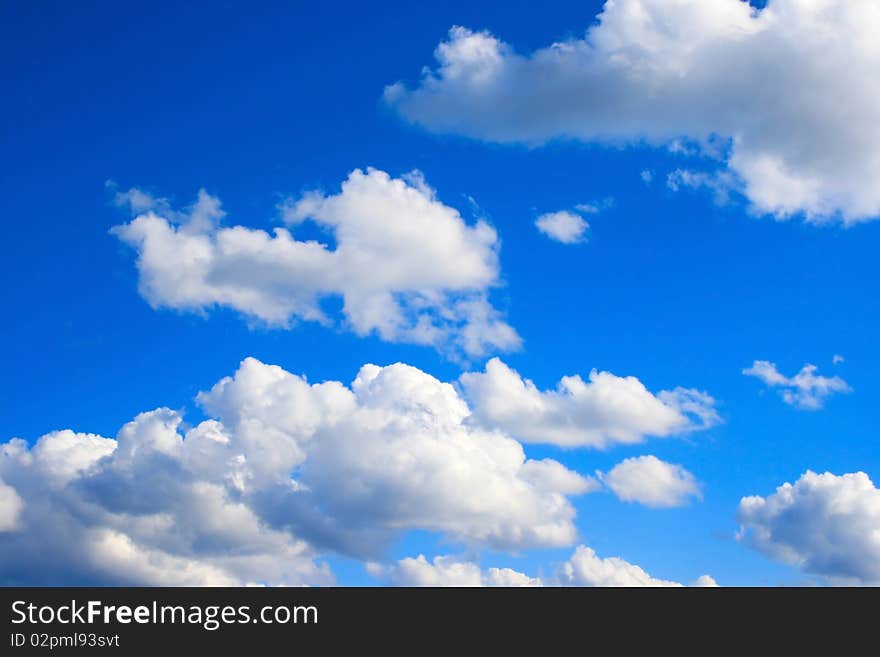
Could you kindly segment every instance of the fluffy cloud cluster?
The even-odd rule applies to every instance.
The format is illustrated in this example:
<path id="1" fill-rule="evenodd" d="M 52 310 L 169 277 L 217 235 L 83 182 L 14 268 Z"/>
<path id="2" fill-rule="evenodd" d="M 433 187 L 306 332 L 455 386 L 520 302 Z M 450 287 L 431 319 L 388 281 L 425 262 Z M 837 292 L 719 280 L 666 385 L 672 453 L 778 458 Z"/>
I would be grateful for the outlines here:
<path id="1" fill-rule="evenodd" d="M 561 566 L 557 576 L 560 583 L 567 586 L 640 587 L 678 587 L 684 585 L 677 582 L 658 579 L 652 577 L 640 567 L 617 557 L 601 558 L 590 548 L 582 545 L 577 548 L 571 558 Z M 702 575 L 694 582 L 693 586 L 706 587 L 717 586 L 715 580 L 707 575 Z"/>
<path id="2" fill-rule="evenodd" d="M 709 427 L 719 421 L 712 397 L 700 391 L 682 388 L 653 394 L 635 377 L 619 377 L 607 372 L 592 371 L 587 382 L 577 375 L 563 377 L 555 390 L 542 391 L 497 358 L 493 358 L 487 364 L 484 372 L 470 372 L 461 376 L 460 382 L 473 407 L 474 419 L 485 426 L 498 427 L 525 442 L 550 443 L 566 447 L 585 446 L 602 448 L 615 444 L 628 444 L 640 442 L 647 436 L 663 437 Z"/>
<path id="3" fill-rule="evenodd" d="M 396 180 L 380 170 L 353 171 L 335 196 L 312 192 L 282 206 L 282 217 L 289 227 L 275 229 L 273 234 L 242 226 L 220 227 L 224 215 L 219 200 L 202 191 L 195 204 L 184 211 L 173 211 L 167 202 L 134 189 L 116 196 L 130 206 L 135 218 L 111 232 L 136 250 L 140 293 L 151 305 L 193 312 L 224 305 L 271 326 L 288 326 L 293 319 L 330 323 L 320 302 L 329 297 L 342 297 L 344 321 L 357 335 L 376 334 L 385 340 L 429 345 L 471 355 L 518 348 L 521 339 L 488 301 L 489 290 L 499 282 L 498 241 L 496 231 L 482 220 L 469 226 L 455 209 L 441 203 L 419 173 Z M 293 231 L 306 220 L 326 230 L 334 245 L 296 239 Z"/>
<path id="4" fill-rule="evenodd" d="M 816 374 L 817 366 L 808 363 L 796 374 L 792 377 L 787 377 L 781 374 L 774 363 L 768 361 L 756 360 L 751 367 L 742 370 L 743 375 L 756 377 L 770 387 L 777 387 L 781 389 L 782 397 L 785 403 L 802 409 L 815 410 L 822 408 L 826 398 L 836 393 L 846 393 L 851 392 L 850 386 L 839 376 L 827 377 Z"/>
<path id="5" fill-rule="evenodd" d="M 695 150 L 722 161 L 721 178 L 731 175 L 756 211 L 784 217 L 803 212 L 812 221 L 838 216 L 848 223 L 880 217 L 880 136 L 875 121 L 880 112 L 880 40 L 880 6 L 873 0 L 770 0 L 759 10 L 740 0 L 610 0 L 583 38 L 566 40 L 524 55 L 488 32 L 455 27 L 435 51 L 438 67 L 427 71 L 415 89 L 398 82 L 386 88 L 384 99 L 408 120 L 434 131 L 460 134 L 488 141 L 539 144 L 555 138 L 614 143 L 646 142 L 684 153 Z"/>
<path id="6" fill-rule="evenodd" d="M 388 566 L 372 563 L 368 565 L 368 572 L 394 586 L 419 587 L 525 587 L 543 586 L 543 582 L 538 578 L 532 578 L 520 572 L 507 568 L 490 568 L 484 571 L 476 563 L 460 560 L 452 556 L 438 556 L 429 562 L 422 554 L 415 558 L 405 558 L 392 565 Z"/>
<path id="7" fill-rule="evenodd" d="M 663 508 L 682 506 L 688 502 L 691 497 L 701 497 L 700 488 L 694 476 L 682 466 L 665 462 L 652 455 L 647 455 L 626 459 L 612 468 L 609 472 L 601 475 L 602 480 L 620 500 L 631 502 L 636 502 L 650 507 Z"/>
<path id="8" fill-rule="evenodd" d="M 230 486 L 223 471 L 210 473 L 199 453 L 209 453 L 222 436 L 205 425 L 191 431 L 185 441 L 179 431 L 180 419 L 174 412 L 164 409 L 142 414 L 122 428 L 116 440 L 64 430 L 44 435 L 32 448 L 16 438 L 0 446 L 0 474 L 13 486 L 24 502 L 15 530 L 0 535 L 0 580 L 8 584 L 62 584 L 235 585 L 255 582 L 331 584 L 328 568 L 314 561 L 312 551 L 304 541 L 269 526 Z M 202 461 L 202 471 L 192 465 Z"/>
<path id="9" fill-rule="evenodd" d="M 554 573 L 547 579 L 535 578 L 509 568 L 490 568 L 483 571 L 477 563 L 457 559 L 453 556 L 437 556 L 431 563 L 423 556 L 403 559 L 390 566 L 371 564 L 368 568 L 369 572 L 395 586 L 496 586 L 515 587 L 556 586 L 605 587 L 681 587 L 681 583 L 653 578 L 641 568 L 618 557 L 601 558 L 591 548 L 582 545 L 577 547 L 570 559 L 559 565 Z M 717 586 L 715 580 L 706 574 L 696 580 L 692 586 Z"/>
<path id="10" fill-rule="evenodd" d="M 818 474 L 807 470 L 794 484 L 785 483 L 768 497 L 752 496 L 743 498 L 739 507 L 738 518 L 742 528 L 739 536 L 749 544 L 773 558 L 796 566 L 809 573 L 823 576 L 837 583 L 880 585 L 880 492 L 864 471 L 837 476 L 831 473 Z"/>
<path id="11" fill-rule="evenodd" d="M 596 483 L 551 460 L 527 460 L 520 443 L 499 431 L 475 428 L 468 422 L 469 408 L 453 387 L 407 365 L 363 366 L 350 387 L 335 381 L 313 384 L 280 368 L 247 358 L 236 372 L 197 397 L 210 419 L 186 429 L 178 412 L 162 408 L 139 415 L 121 429 L 115 439 L 69 431 L 48 433 L 31 446 L 16 438 L 0 446 L 0 580 L 9 583 L 235 584 L 239 583 L 320 584 L 331 582 L 331 573 L 316 557 L 328 550 L 361 558 L 376 554 L 408 528 L 432 531 L 466 545 L 510 550 L 569 545 L 575 543 L 574 510 L 568 497 L 596 489 Z"/>
<path id="12" fill-rule="evenodd" d="M 574 244 L 585 241 L 585 233 L 589 226 L 582 216 L 570 211 L 559 211 L 540 215 L 534 223 L 540 232 L 555 241 L 565 244 Z"/>

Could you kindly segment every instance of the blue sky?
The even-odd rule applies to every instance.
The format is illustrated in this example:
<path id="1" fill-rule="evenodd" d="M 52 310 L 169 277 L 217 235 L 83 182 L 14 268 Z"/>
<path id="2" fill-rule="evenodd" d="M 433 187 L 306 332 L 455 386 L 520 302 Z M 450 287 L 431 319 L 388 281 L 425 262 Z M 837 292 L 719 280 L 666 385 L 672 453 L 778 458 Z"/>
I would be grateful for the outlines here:
<path id="1" fill-rule="evenodd" d="M 807 471 L 880 475 L 875 409 L 878 328 L 876 254 L 880 248 L 880 223 L 811 220 L 808 212 L 793 212 L 784 220 L 756 209 L 755 201 L 735 185 L 721 204 L 705 189 L 670 189 L 666 175 L 677 169 L 717 171 L 724 161 L 673 152 L 654 135 L 608 142 L 551 135 L 538 145 L 438 129 L 383 102 L 383 88 L 399 80 L 416 89 L 423 66 L 436 66 L 432 52 L 454 24 L 487 31 L 526 54 L 560 40 L 581 38 L 603 7 L 601 2 L 452 2 L 443 3 L 173 3 L 14 3 L 2 9 L 2 167 L 3 231 L 0 411 L 2 440 L 19 437 L 32 444 L 43 434 L 65 428 L 112 437 L 138 413 L 162 406 L 183 410 L 191 426 L 206 417 L 193 398 L 235 370 L 247 355 L 316 381 L 351 382 L 363 364 L 407 363 L 445 382 L 482 369 L 492 353 L 455 359 L 438 349 L 354 334 L 339 320 L 330 327 L 301 321 L 288 330 L 249 321 L 227 306 L 199 313 L 153 308 L 139 295 L 135 253 L 108 231 L 132 217 L 114 203 L 114 191 L 137 187 L 184 208 L 202 187 L 222 200 L 226 224 L 268 229 L 282 225 L 276 205 L 313 188 L 334 195 L 353 168 L 375 167 L 395 177 L 419 169 L 442 203 L 458 210 L 466 222 L 487 219 L 499 234 L 499 285 L 489 292 L 492 303 L 523 339 L 522 349 L 496 355 L 543 391 L 565 376 L 598 370 L 637 377 L 651 391 L 694 388 L 711 394 L 722 421 L 706 430 L 600 450 L 525 443 L 529 458 L 553 458 L 585 476 L 645 453 L 688 469 L 699 482 L 703 495 L 677 508 L 657 509 L 622 501 L 608 491 L 573 497 L 578 540 L 604 557 L 619 556 L 660 579 L 688 582 L 707 572 L 723 585 L 767 585 L 822 582 L 824 573 L 777 561 L 735 539 L 740 498 L 767 495 Z M 414 529 L 392 539 L 383 559 L 452 554 L 536 575 L 571 555 L 571 546 L 503 550 L 469 547 L 427 529 Z M 756 360 L 770 360 L 789 376 L 813 362 L 821 375 L 842 377 L 853 392 L 830 396 L 819 410 L 796 409 L 758 379 L 741 374 Z M 539 215 L 605 200 L 614 202 L 590 215 L 586 242 L 569 246 L 546 238 L 533 225 Z M 376 583 L 359 560 L 326 550 L 320 554 L 342 584 Z M 307 226 L 302 236 L 321 237 Z"/>

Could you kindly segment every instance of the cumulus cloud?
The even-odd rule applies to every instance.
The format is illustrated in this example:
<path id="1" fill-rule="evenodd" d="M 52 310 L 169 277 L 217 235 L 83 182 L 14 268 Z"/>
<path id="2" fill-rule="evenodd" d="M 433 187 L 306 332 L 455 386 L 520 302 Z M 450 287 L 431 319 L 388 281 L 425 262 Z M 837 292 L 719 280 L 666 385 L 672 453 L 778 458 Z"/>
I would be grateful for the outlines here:
<path id="1" fill-rule="evenodd" d="M 626 459 L 612 468 L 609 472 L 601 475 L 601 479 L 619 499 L 628 502 L 636 502 L 646 506 L 658 508 L 683 506 L 692 498 L 701 496 L 700 488 L 694 476 L 681 465 L 673 464 L 661 460 L 652 455 L 647 455 Z"/>
<path id="2" fill-rule="evenodd" d="M 225 215 L 218 199 L 201 190 L 195 204 L 182 211 L 172 210 L 167 200 L 155 199 L 136 189 L 116 194 L 118 204 L 128 204 L 136 218 L 112 229 L 113 234 L 136 250 L 140 294 L 153 306 L 201 313 L 215 306 L 231 307 L 251 319 L 276 327 L 287 327 L 295 320 L 331 323 L 321 303 L 329 297 L 341 297 L 343 322 L 358 335 L 376 334 L 386 341 L 423 344 L 476 356 L 489 351 L 516 349 L 521 338 L 487 299 L 491 289 L 499 284 L 498 237 L 494 229 L 482 220 L 468 225 L 456 210 L 441 203 L 419 173 L 396 179 L 377 169 L 353 170 L 336 195 L 312 192 L 282 205 L 282 217 L 288 226 L 268 232 L 243 226 L 221 227 Z M 333 244 L 295 238 L 294 232 L 306 220 L 325 230 Z"/>
<path id="3" fill-rule="evenodd" d="M 828 472 L 823 474 L 807 471 L 794 484 L 785 483 L 768 497 L 755 496 L 743 497 L 739 506 L 740 539 L 774 559 L 794 565 L 808 573 L 823 576 L 836 583 L 880 585 L 880 492 L 865 472 L 856 472 L 838 476 Z"/>
<path id="4" fill-rule="evenodd" d="M 438 556 L 429 562 L 423 554 L 415 558 L 405 558 L 390 566 L 386 566 L 374 563 L 368 564 L 368 572 L 375 577 L 380 578 L 393 586 L 414 587 L 527 587 L 542 586 L 541 580 L 508 568 L 490 568 L 484 572 L 476 563 L 458 559 L 453 556 Z"/>
<path id="5" fill-rule="evenodd" d="M 566 244 L 573 244 L 585 241 L 585 234 L 589 224 L 578 214 L 568 211 L 559 211 L 540 215 L 535 222 L 535 225 L 541 233 L 553 240 Z"/>
<path id="6" fill-rule="evenodd" d="M 12 531 L 18 527 L 19 518 L 24 504 L 22 500 L 14 488 L 7 485 L 0 479 L 0 532 Z"/>
<path id="7" fill-rule="evenodd" d="M 880 216 L 880 137 L 875 124 L 880 111 L 880 43 L 880 6 L 872 0 L 770 0 L 759 10 L 740 0 L 615 0 L 606 3 L 595 24 L 579 39 L 570 39 L 524 54 L 488 32 L 454 27 L 436 50 L 437 68 L 427 69 L 415 88 L 399 82 L 385 88 L 384 100 L 408 120 L 435 132 L 459 134 L 492 142 L 538 144 L 557 138 L 609 143 L 645 143 L 718 158 L 721 173 L 730 174 L 755 211 L 782 218 L 801 213 L 814 222 L 837 217 L 850 224 Z"/>
<path id="8" fill-rule="evenodd" d="M 641 568 L 618 557 L 601 558 L 589 547 L 580 544 L 568 560 L 559 565 L 547 580 L 537 577 L 533 577 L 509 568 L 489 568 L 484 570 L 475 562 L 459 559 L 453 556 L 438 556 L 429 562 L 422 554 L 415 558 L 405 558 L 391 565 L 369 564 L 367 572 L 395 586 L 447 586 L 470 587 L 490 586 L 503 587 L 570 586 L 583 587 L 682 587 L 681 583 L 653 578 Z M 702 575 L 691 585 L 701 587 L 719 586 L 710 575 Z"/>
<path id="9" fill-rule="evenodd" d="M 5 531 L 0 536 L 0 580 L 8 583 L 183 584 L 327 584 L 333 577 L 319 557 L 331 551 L 361 558 L 376 555 L 408 529 L 432 531 L 465 545 L 509 550 L 570 545 L 575 542 L 574 509 L 568 497 L 596 489 L 596 483 L 550 459 L 528 460 L 520 443 L 500 431 L 472 427 L 468 406 L 452 386 L 408 365 L 363 366 L 351 386 L 335 381 L 311 384 L 303 377 L 250 358 L 243 361 L 234 376 L 225 378 L 196 399 L 209 418 L 187 429 L 178 412 L 163 408 L 140 414 L 120 430 L 115 439 L 65 430 L 46 434 L 32 446 L 17 438 L 0 446 L 0 513 Z"/>
<path id="10" fill-rule="evenodd" d="M 635 377 L 619 377 L 607 372 L 592 371 L 587 382 L 577 375 L 563 377 L 555 390 L 540 391 L 532 381 L 523 378 L 499 359 L 493 358 L 486 365 L 485 372 L 471 372 L 461 375 L 460 382 L 472 405 L 475 420 L 484 426 L 498 427 L 525 442 L 548 443 L 568 447 L 585 446 L 603 448 L 615 444 L 639 443 L 647 436 L 663 437 L 706 428 L 720 421 L 712 398 L 704 392 L 682 388 L 653 394 Z"/>
<path id="11" fill-rule="evenodd" d="M 284 584 L 325 584 L 333 582 L 327 567 L 317 562 L 307 542 L 272 528 L 224 481 L 222 470 L 210 477 L 197 475 L 185 462 L 207 439 L 202 428 L 193 430 L 185 442 L 179 432 L 180 416 L 164 408 L 140 415 L 121 429 L 116 440 L 64 431 L 44 435 L 32 448 L 18 438 L 1 445 L 0 474 L 17 488 L 24 502 L 17 528 L 0 536 L 0 580 L 7 584 L 184 585 L 234 585 L 265 582 Z M 59 469 L 56 457 L 76 453 L 76 468 Z"/>
<path id="12" fill-rule="evenodd" d="M 452 385 L 444 383 L 415 368 L 399 363 L 385 368 L 365 364 L 349 389 L 337 383 L 319 384 L 332 387 L 332 403 L 323 399 L 327 393 L 284 371 L 246 359 L 235 378 L 225 379 L 199 400 L 227 426 L 241 426 L 250 439 L 262 440 L 276 432 L 289 435 L 291 466 L 298 465 L 299 481 L 309 491 L 305 494 L 345 531 L 416 528 L 438 531 L 463 542 L 505 548 L 570 544 L 574 539 L 573 510 L 565 496 L 588 491 L 592 482 L 550 460 L 528 461 L 520 444 L 503 433 L 473 428 L 468 421 L 471 411 Z M 305 408 L 326 409 L 308 428 L 290 436 L 289 414 L 299 415 L 297 401 L 280 395 L 276 379 L 303 395 Z M 268 378 L 274 395 L 255 394 Z M 241 418 L 241 401 L 254 410 Z"/>
<path id="13" fill-rule="evenodd" d="M 560 585 L 569 586 L 600 587 L 682 587 L 682 583 L 654 578 L 640 567 L 617 557 L 601 558 L 592 548 L 582 545 L 577 547 L 571 558 L 561 565 L 557 573 L 557 581 Z M 717 586 L 714 579 L 707 575 L 703 575 L 695 582 L 694 586 Z"/>
<path id="14" fill-rule="evenodd" d="M 762 360 L 756 360 L 751 367 L 742 370 L 743 375 L 756 377 L 770 387 L 777 387 L 781 389 L 781 394 L 784 402 L 795 407 L 808 410 L 816 410 L 822 408 L 826 399 L 833 394 L 852 392 L 851 387 L 839 376 L 827 377 L 816 374 L 818 368 L 811 364 L 804 365 L 800 371 L 792 377 L 787 377 L 781 374 L 774 363 Z"/>

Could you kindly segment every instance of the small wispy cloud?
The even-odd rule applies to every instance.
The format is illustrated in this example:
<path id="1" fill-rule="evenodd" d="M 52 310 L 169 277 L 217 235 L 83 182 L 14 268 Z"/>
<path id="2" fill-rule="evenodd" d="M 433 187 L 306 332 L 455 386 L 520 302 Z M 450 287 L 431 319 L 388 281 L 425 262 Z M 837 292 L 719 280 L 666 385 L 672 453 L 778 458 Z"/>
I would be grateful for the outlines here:
<path id="1" fill-rule="evenodd" d="M 586 232 L 589 227 L 588 222 L 579 214 L 565 210 L 547 213 L 539 216 L 535 221 L 535 225 L 541 233 L 553 240 L 565 244 L 573 244 L 586 242 Z"/>
<path id="2" fill-rule="evenodd" d="M 616 200 L 612 197 L 605 197 L 605 198 L 595 201 L 577 204 L 574 209 L 581 213 L 590 214 L 597 214 L 614 206 Z"/>
<path id="3" fill-rule="evenodd" d="M 599 200 L 576 204 L 572 210 L 563 210 L 541 214 L 535 221 L 535 225 L 541 233 L 553 240 L 565 244 L 574 244 L 587 242 L 587 232 L 590 226 L 582 215 L 596 215 L 614 206 L 616 200 L 612 197 L 606 197 Z"/>
<path id="4" fill-rule="evenodd" d="M 675 169 L 668 174 L 666 182 L 667 186 L 671 191 L 676 192 L 686 189 L 696 190 L 706 190 L 711 193 L 715 202 L 719 205 L 726 205 L 730 200 L 730 195 L 736 188 L 736 180 L 730 172 L 721 170 L 712 172 L 700 171 L 688 169 Z"/>
<path id="5" fill-rule="evenodd" d="M 755 360 L 751 367 L 742 370 L 743 375 L 756 377 L 772 388 L 780 388 L 784 402 L 795 407 L 808 410 L 822 409 L 825 399 L 834 394 L 850 393 L 852 389 L 840 376 L 826 377 L 817 374 L 817 366 L 810 364 L 805 364 L 798 373 L 791 377 L 781 374 L 773 362 L 762 360 Z"/>

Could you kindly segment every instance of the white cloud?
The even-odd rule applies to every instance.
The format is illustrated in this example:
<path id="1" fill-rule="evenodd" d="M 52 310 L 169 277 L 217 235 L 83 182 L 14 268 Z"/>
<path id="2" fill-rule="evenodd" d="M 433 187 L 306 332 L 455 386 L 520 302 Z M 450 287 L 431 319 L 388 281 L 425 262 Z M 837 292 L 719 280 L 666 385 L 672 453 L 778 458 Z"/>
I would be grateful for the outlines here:
<path id="1" fill-rule="evenodd" d="M 591 202 L 587 203 L 580 203 L 575 206 L 575 210 L 582 213 L 587 214 L 596 214 L 600 212 L 602 208 L 599 204 Z"/>
<path id="2" fill-rule="evenodd" d="M 86 548 L 92 561 L 100 566 L 103 571 L 116 574 L 126 580 L 158 586 L 239 586 L 243 583 L 223 569 L 203 560 L 182 558 L 161 550 L 144 548 L 133 541 L 128 535 L 109 529 L 102 528 L 85 532 Z"/>
<path id="3" fill-rule="evenodd" d="M 744 497 L 739 504 L 738 519 L 741 526 L 740 538 L 772 558 L 794 565 L 808 573 L 823 576 L 835 583 L 880 585 L 880 493 L 866 473 L 858 472 L 837 476 L 828 472 L 821 475 L 808 470 L 794 484 L 786 483 L 776 489 L 775 493 L 766 497 L 756 496 Z"/>
<path id="4" fill-rule="evenodd" d="M 601 476 L 602 480 L 619 499 L 628 502 L 637 502 L 650 507 L 660 508 L 681 506 L 687 503 L 691 497 L 701 497 L 700 488 L 694 476 L 682 466 L 665 462 L 652 455 L 646 455 L 626 459 Z"/>
<path id="5" fill-rule="evenodd" d="M 647 185 L 653 181 L 654 174 L 652 170 L 648 169 L 645 169 L 640 172 L 640 177 L 643 183 Z"/>
<path id="6" fill-rule="evenodd" d="M 234 585 L 250 583 L 327 584 L 333 580 L 326 566 L 314 560 L 315 554 L 305 541 L 272 527 L 224 479 L 234 460 L 215 470 L 194 471 L 186 460 L 204 447 L 205 435 L 199 427 L 188 432 L 186 441 L 180 432 L 180 416 L 166 408 L 139 415 L 121 430 L 116 440 L 65 431 L 46 434 L 32 448 L 17 438 L 0 446 L 0 475 L 15 486 L 24 503 L 17 529 L 0 537 L 0 580 L 8 584 L 183 585 Z M 58 469 L 58 456 L 76 454 L 78 468 Z"/>
<path id="7" fill-rule="evenodd" d="M 335 383 L 333 409 L 317 420 L 312 431 L 295 433 L 290 439 L 304 454 L 297 477 L 316 506 L 324 510 L 335 523 L 349 531 L 364 530 L 389 532 L 411 527 L 438 531 L 462 542 L 508 548 L 570 544 L 574 539 L 573 510 L 565 496 L 590 490 L 591 482 L 551 461 L 528 461 L 520 444 L 499 432 L 470 428 L 468 407 L 450 384 L 441 382 L 414 367 L 398 364 L 386 367 L 364 365 L 349 390 Z M 305 408 L 326 406 L 326 402 L 308 400 L 318 394 L 307 395 L 308 386 L 302 379 L 250 359 L 245 361 L 235 379 L 226 379 L 200 400 L 227 425 L 242 426 L 241 407 L 237 400 L 229 411 L 226 399 L 247 399 L 246 429 L 262 436 L 291 430 L 286 414 L 297 413 L 297 401 L 277 394 L 280 389 L 272 383 L 273 396 L 262 395 L 259 379 L 280 378 L 306 396 Z M 255 389 L 256 404 L 248 401 Z"/>
<path id="8" fill-rule="evenodd" d="M 681 583 L 653 578 L 640 567 L 617 557 L 601 558 L 589 547 L 580 544 L 568 560 L 558 565 L 551 577 L 545 580 L 508 568 L 491 568 L 483 570 L 477 563 L 450 556 L 438 556 L 429 562 L 422 554 L 415 558 L 405 558 L 391 565 L 368 564 L 368 573 L 395 586 L 448 586 L 471 587 L 489 586 L 514 587 L 563 586 L 586 587 L 682 587 Z M 704 587 L 719 586 L 710 575 L 702 575 L 691 586 Z"/>
<path id="9" fill-rule="evenodd" d="M 586 214 L 596 214 L 614 207 L 616 202 L 614 197 L 609 196 L 598 200 L 585 203 L 575 204 L 574 209 L 578 212 Z"/>
<path id="10" fill-rule="evenodd" d="M 804 365 L 800 371 L 792 377 L 787 377 L 781 374 L 774 363 L 762 360 L 756 360 L 751 367 L 742 370 L 743 375 L 756 377 L 762 381 L 769 387 L 780 387 L 784 402 L 801 409 L 814 410 L 821 409 L 826 398 L 836 393 L 848 393 L 853 390 L 840 376 L 826 377 L 816 374 L 817 366 L 810 364 Z"/>
<path id="11" fill-rule="evenodd" d="M 682 586 L 681 583 L 653 578 L 640 567 L 617 557 L 602 558 L 597 555 L 593 549 L 585 546 L 578 546 L 571 558 L 560 567 L 558 574 L 560 582 L 567 586 L 612 587 L 669 587 Z"/>
<path id="12" fill-rule="evenodd" d="M 525 379 L 496 357 L 487 362 L 485 372 L 464 373 L 459 380 L 473 408 L 474 418 L 485 427 L 497 427 L 526 442 L 549 443 L 567 447 L 586 446 L 601 448 L 620 443 L 627 444 L 641 442 L 647 436 L 662 437 L 709 427 L 719 421 L 712 397 L 698 391 L 681 388 L 653 395 L 636 377 L 619 377 L 607 372 L 592 371 L 587 382 L 577 375 L 563 377 L 555 390 L 540 391 L 531 380 Z"/>
<path id="13" fill-rule="evenodd" d="M 385 566 L 375 563 L 366 564 L 368 572 L 375 577 L 385 579 L 391 586 L 418 587 L 479 587 L 484 585 L 483 575 L 478 565 L 472 562 L 460 561 L 451 556 L 436 556 L 431 563 L 422 554 L 415 558 L 404 558 L 392 566 Z"/>
<path id="14" fill-rule="evenodd" d="M 682 583 L 658 579 L 651 576 L 640 567 L 617 557 L 601 558 L 592 548 L 582 545 L 577 547 L 571 558 L 560 566 L 556 574 L 556 581 L 559 585 L 568 586 L 601 587 L 682 587 Z M 718 586 L 712 578 L 704 574 L 695 582 L 694 586 Z"/>
<path id="15" fill-rule="evenodd" d="M 709 575 L 704 574 L 697 578 L 691 585 L 692 587 L 705 588 L 710 588 L 719 587 L 719 586 L 715 579 Z"/>
<path id="16" fill-rule="evenodd" d="M 373 563 L 368 564 L 368 572 L 394 586 L 417 587 L 482 587 L 486 586 L 515 587 L 542 586 L 541 580 L 507 568 L 491 568 L 484 572 L 476 563 L 458 559 L 453 556 L 437 556 L 430 563 L 422 554 L 415 558 L 405 558 L 390 566 L 385 566 Z"/>
<path id="17" fill-rule="evenodd" d="M 12 531 L 18 528 L 20 515 L 24 505 L 23 501 L 17 493 L 15 489 L 0 480 L 0 532 Z"/>
<path id="18" fill-rule="evenodd" d="M 556 138 L 608 143 L 646 143 L 658 146 L 696 146 L 703 155 L 720 158 L 756 211 L 783 218 L 799 212 L 816 221 L 838 216 L 848 223 L 880 216 L 880 134 L 875 127 L 880 111 L 880 41 L 880 6 L 873 0 L 769 0 L 761 11 L 739 0 L 617 0 L 606 3 L 597 21 L 581 39 L 569 39 L 524 55 L 491 34 L 455 27 L 435 51 L 438 68 L 426 71 L 415 89 L 399 82 L 386 88 L 384 99 L 408 120 L 436 132 L 460 134 L 489 141 L 540 144 Z"/>
<path id="19" fill-rule="evenodd" d="M 843 356 L 839 354 L 835 354 L 833 357 L 832 361 L 834 365 L 836 365 L 844 362 L 845 360 L 844 356 Z"/>
<path id="20" fill-rule="evenodd" d="M 583 476 L 570 470 L 557 461 L 548 458 L 540 460 L 529 460 L 522 466 L 521 477 L 540 488 L 554 490 L 566 495 L 577 495 L 600 490 L 602 485 L 595 479 Z"/>
<path id="21" fill-rule="evenodd" d="M 543 586 L 543 581 L 539 578 L 534 578 L 515 570 L 508 568 L 493 568 L 488 569 L 484 577 L 487 586 L 512 588 L 537 587 Z"/>
<path id="22" fill-rule="evenodd" d="M 63 486 L 90 468 L 101 458 L 112 453 L 116 447 L 116 441 L 92 434 L 77 434 L 69 430 L 51 432 L 42 437 L 32 449 L 36 464 L 44 473 L 47 479 L 57 486 Z"/>
<path id="23" fill-rule="evenodd" d="M 131 222 L 115 227 L 111 232 L 136 250 L 140 293 L 152 306 L 199 312 L 218 306 L 231 307 L 250 318 L 275 327 L 287 327 L 294 319 L 330 323 L 320 302 L 328 297 L 342 297 L 344 322 L 358 335 L 376 334 L 386 341 L 423 344 L 473 355 L 518 348 L 521 339 L 487 300 L 490 289 L 499 284 L 498 239 L 495 230 L 483 221 L 468 226 L 456 210 L 440 202 L 419 173 L 395 180 L 381 170 L 353 171 L 335 196 L 312 192 L 283 205 L 282 215 L 289 228 L 276 228 L 273 234 L 243 226 L 220 227 L 224 215 L 219 200 L 201 190 L 196 204 L 183 211 L 173 211 L 166 200 L 152 199 L 137 189 L 117 194 L 117 202 L 129 204 L 136 216 Z M 334 245 L 296 239 L 293 230 L 307 220 L 326 230 Z"/>
<path id="24" fill-rule="evenodd" d="M 520 444 L 500 431 L 472 427 L 468 406 L 452 386 L 408 365 L 363 366 L 350 387 L 335 381 L 311 384 L 304 378 L 249 358 L 236 371 L 196 398 L 210 418 L 185 430 L 180 413 L 164 408 L 140 414 L 120 430 L 115 439 L 63 430 L 46 434 L 32 446 L 16 438 L 0 446 L 0 520 L 7 531 L 0 535 L 0 581 L 17 583 L 229 584 L 233 583 L 326 584 L 333 578 L 319 555 L 335 551 L 358 558 L 377 554 L 409 528 L 431 531 L 464 545 L 508 550 L 572 545 L 575 541 L 574 510 L 568 497 L 597 489 L 597 483 L 550 459 L 528 460 Z"/>
<path id="25" fill-rule="evenodd" d="M 693 190 L 705 189 L 711 192 L 717 204 L 724 205 L 728 203 L 731 192 L 736 188 L 736 182 L 730 173 L 725 171 L 707 172 L 684 169 L 677 169 L 667 174 L 667 187 L 675 192 L 685 188 Z"/>
<path id="26" fill-rule="evenodd" d="M 585 234 L 589 224 L 578 214 L 568 211 L 559 211 L 540 215 L 535 222 L 535 225 L 541 233 L 553 240 L 566 244 L 573 244 L 585 241 Z"/>

